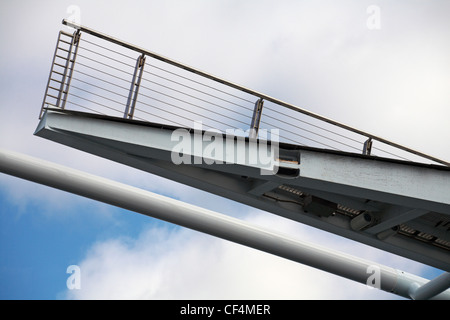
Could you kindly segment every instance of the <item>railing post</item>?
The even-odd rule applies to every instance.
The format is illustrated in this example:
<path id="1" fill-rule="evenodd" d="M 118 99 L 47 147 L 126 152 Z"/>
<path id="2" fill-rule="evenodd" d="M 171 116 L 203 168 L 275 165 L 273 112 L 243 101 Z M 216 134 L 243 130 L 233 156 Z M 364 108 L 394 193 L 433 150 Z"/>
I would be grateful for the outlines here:
<path id="1" fill-rule="evenodd" d="M 262 112 L 264 100 L 261 97 L 260 99 L 256 101 L 252 118 L 250 128 L 249 138 L 251 138 L 256 139 L 258 136 L 258 132 L 261 119 Z"/>
<path id="2" fill-rule="evenodd" d="M 369 138 L 369 139 L 365 141 L 363 147 L 363 152 L 361 152 L 365 155 L 369 155 L 371 154 L 372 144 L 373 142 L 371 138 Z"/>
<path id="3" fill-rule="evenodd" d="M 138 94 L 144 68 L 146 56 L 143 54 L 137 58 L 136 65 L 131 83 L 130 90 L 124 114 L 124 118 L 132 119 L 133 117 Z"/>

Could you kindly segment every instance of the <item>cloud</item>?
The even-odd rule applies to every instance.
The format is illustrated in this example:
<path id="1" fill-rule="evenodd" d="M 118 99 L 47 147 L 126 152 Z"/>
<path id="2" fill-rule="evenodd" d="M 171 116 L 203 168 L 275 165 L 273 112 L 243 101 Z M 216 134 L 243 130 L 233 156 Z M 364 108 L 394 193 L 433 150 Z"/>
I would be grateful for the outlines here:
<path id="1" fill-rule="evenodd" d="M 81 269 L 81 290 L 69 290 L 65 292 L 67 299 L 390 299 L 398 297 L 306 266 L 249 248 L 186 229 L 162 227 L 149 227 L 136 238 L 124 237 L 107 240 L 94 244 L 79 265 Z M 254 224 L 276 227 L 281 233 L 294 235 L 299 238 L 306 234 L 316 242 L 326 243 L 330 247 L 337 247 L 354 255 L 367 256 L 367 247 L 355 245 L 325 233 L 269 215 L 254 212 L 245 219 Z M 372 251 L 371 258 L 392 262 L 413 272 L 419 272 L 423 269 L 422 265 L 379 251 Z"/>

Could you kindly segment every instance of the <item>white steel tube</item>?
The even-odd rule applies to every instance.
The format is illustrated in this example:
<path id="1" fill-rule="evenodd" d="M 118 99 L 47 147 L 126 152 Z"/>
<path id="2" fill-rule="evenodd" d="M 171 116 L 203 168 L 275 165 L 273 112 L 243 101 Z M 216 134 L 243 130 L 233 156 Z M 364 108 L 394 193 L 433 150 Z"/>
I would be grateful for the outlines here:
<path id="1" fill-rule="evenodd" d="M 0 150 L 0 172 L 4 173 L 86 197 L 146 215 L 237 243 L 291 260 L 365 284 L 408 298 L 412 288 L 426 284 L 428 280 L 388 267 L 315 245 L 299 241 L 252 225 L 246 222 L 202 208 L 123 184 L 56 164 L 13 152 Z M 450 289 L 434 298 L 450 299 Z"/>
<path id="2" fill-rule="evenodd" d="M 422 300 L 429 299 L 434 296 L 442 292 L 450 287 L 450 273 L 446 272 L 436 278 L 417 288 L 412 291 L 410 295 L 413 299 L 418 300 Z"/>

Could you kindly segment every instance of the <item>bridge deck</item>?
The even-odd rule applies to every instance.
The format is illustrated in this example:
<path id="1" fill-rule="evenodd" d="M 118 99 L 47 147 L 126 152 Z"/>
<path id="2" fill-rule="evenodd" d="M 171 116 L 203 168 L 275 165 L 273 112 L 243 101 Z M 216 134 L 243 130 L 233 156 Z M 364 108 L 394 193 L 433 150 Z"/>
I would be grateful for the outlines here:
<path id="1" fill-rule="evenodd" d="M 209 192 L 303 223 L 445 270 L 450 271 L 450 167 L 396 160 L 340 151 L 329 150 L 284 143 L 273 144 L 269 141 L 252 139 L 191 128 L 185 128 L 67 110 L 45 110 L 35 134 L 41 137 Z M 266 156 L 251 159 L 249 151 Z"/>

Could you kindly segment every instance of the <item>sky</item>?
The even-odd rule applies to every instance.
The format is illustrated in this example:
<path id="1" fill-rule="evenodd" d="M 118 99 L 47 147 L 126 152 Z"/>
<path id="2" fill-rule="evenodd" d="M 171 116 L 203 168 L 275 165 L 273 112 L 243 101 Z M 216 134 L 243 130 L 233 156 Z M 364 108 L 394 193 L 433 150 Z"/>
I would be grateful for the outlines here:
<path id="1" fill-rule="evenodd" d="M 450 151 L 446 144 L 450 135 L 450 72 L 449 1 L 416 1 L 323 1 L 190 0 L 182 1 L 49 1 L 1 0 L 0 5 L 0 91 L 2 116 L 0 120 L 0 148 L 19 152 L 125 183 L 222 213 L 308 241 L 349 253 L 430 279 L 439 274 L 439 270 L 348 240 L 146 173 L 33 136 L 45 90 L 58 32 L 67 28 L 60 22 L 78 12 L 81 24 L 215 75 L 352 126 L 449 161 Z M 154 219 L 0 173 L 0 299 L 398 299 L 398 297 L 300 264 Z M 69 266 L 78 266 L 80 271 L 80 288 L 68 288 Z"/>

